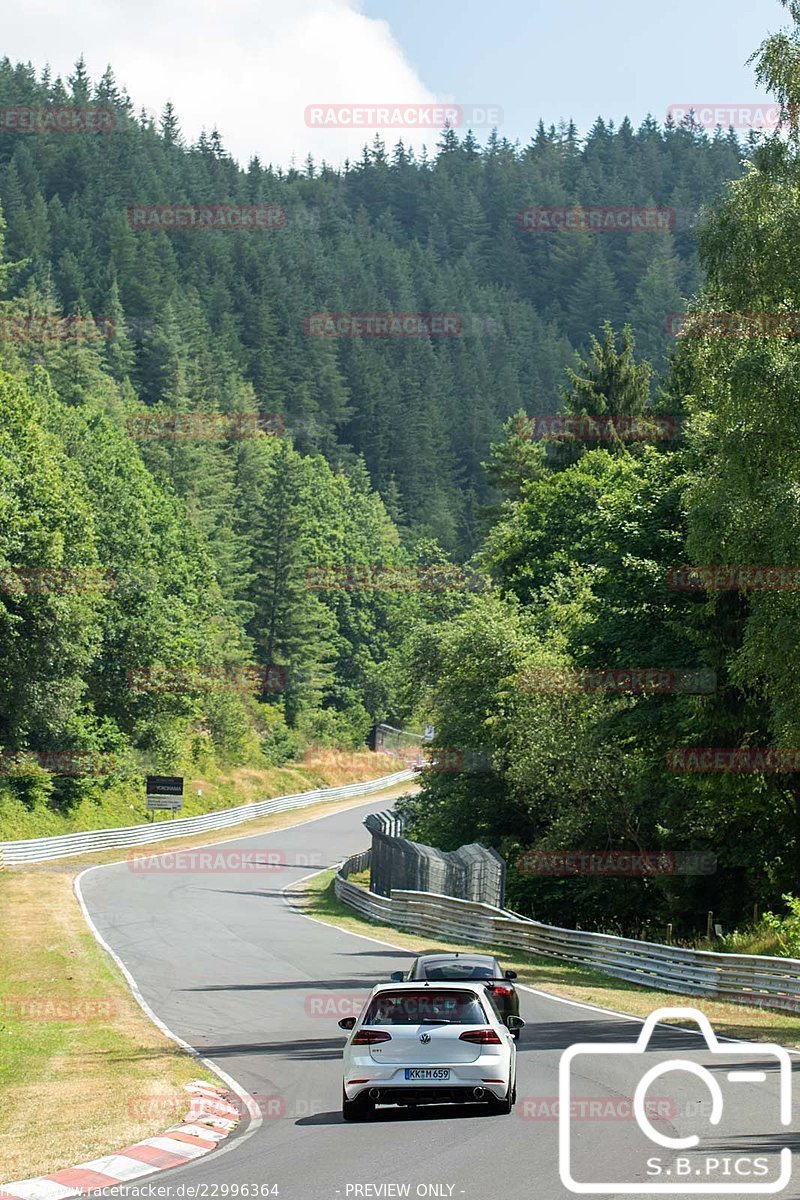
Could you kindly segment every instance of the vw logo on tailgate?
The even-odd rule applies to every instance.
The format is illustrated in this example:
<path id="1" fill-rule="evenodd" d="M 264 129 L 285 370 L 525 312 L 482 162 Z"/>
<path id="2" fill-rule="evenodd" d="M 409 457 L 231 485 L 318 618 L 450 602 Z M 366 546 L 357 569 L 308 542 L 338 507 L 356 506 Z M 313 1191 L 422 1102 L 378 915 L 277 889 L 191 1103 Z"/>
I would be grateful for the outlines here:
<path id="1" fill-rule="evenodd" d="M 419 1039 L 421 1043 L 425 1044 L 429 1043 L 431 1039 L 431 1035 L 427 1033 L 424 1033 L 420 1035 Z"/>

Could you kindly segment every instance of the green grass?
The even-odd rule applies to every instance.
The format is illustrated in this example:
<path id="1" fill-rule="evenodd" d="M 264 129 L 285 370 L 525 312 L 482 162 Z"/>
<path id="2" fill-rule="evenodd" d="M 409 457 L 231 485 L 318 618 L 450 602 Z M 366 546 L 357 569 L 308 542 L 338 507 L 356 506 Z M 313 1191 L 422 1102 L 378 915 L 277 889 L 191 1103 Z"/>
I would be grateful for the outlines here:
<path id="1" fill-rule="evenodd" d="M 369 888 L 370 878 L 370 870 L 368 868 L 363 871 L 357 873 L 353 873 L 348 876 L 348 881 L 353 884 L 367 889 Z"/>
<path id="2" fill-rule="evenodd" d="M 707 945 L 703 948 L 712 949 L 724 953 L 747 954 L 780 957 L 789 957 L 785 946 L 781 941 L 778 931 L 764 926 L 758 926 L 735 931 L 727 935 L 713 946 Z"/>
<path id="3" fill-rule="evenodd" d="M 774 1041 L 793 1048 L 800 1048 L 800 1017 L 716 1000 L 682 996 L 644 987 L 605 975 L 600 972 L 556 959 L 527 955 L 495 945 L 472 944 L 438 940 L 406 933 L 393 927 L 365 920 L 335 898 L 332 870 L 320 874 L 292 889 L 296 902 L 310 915 L 349 931 L 367 935 L 411 951 L 418 951 L 422 940 L 426 949 L 480 950 L 497 955 L 504 967 L 516 970 L 520 982 L 556 995 L 643 1018 L 656 1008 L 667 1005 L 691 1006 L 706 1013 L 718 1034 L 755 1041 Z"/>
<path id="4" fill-rule="evenodd" d="M 398 768 L 395 760 L 366 751 L 339 753 L 325 750 L 308 753 L 303 760 L 280 767 L 213 767 L 185 775 L 183 817 L 200 815 L 263 799 L 373 778 L 393 773 Z M 0 840 L 14 840 L 141 824 L 151 819 L 146 809 L 144 777 L 107 785 L 95 781 L 81 802 L 66 812 L 43 800 L 29 807 L 14 794 L 10 784 L 0 780 Z M 170 813 L 155 813 L 155 822 L 166 824 L 172 819 Z"/>

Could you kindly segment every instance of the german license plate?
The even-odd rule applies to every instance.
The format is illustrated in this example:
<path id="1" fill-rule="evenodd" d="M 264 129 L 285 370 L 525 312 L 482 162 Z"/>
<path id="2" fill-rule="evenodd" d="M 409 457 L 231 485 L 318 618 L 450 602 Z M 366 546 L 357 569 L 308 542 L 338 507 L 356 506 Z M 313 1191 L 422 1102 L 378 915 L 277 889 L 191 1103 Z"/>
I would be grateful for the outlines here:
<path id="1" fill-rule="evenodd" d="M 443 1068 L 407 1068 L 405 1071 L 405 1079 L 408 1081 L 433 1080 L 438 1081 L 449 1081 L 450 1077 L 450 1070 Z"/>

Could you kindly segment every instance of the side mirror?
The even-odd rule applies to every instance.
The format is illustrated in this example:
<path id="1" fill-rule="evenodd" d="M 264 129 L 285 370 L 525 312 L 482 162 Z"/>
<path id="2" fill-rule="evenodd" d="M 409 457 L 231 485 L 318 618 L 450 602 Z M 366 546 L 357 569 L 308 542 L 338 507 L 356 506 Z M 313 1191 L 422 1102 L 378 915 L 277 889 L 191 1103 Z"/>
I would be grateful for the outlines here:
<path id="1" fill-rule="evenodd" d="M 353 1029 L 356 1023 L 357 1018 L 354 1016 L 346 1016 L 338 1021 L 338 1026 L 343 1029 L 348 1031 Z"/>
<path id="2" fill-rule="evenodd" d="M 401 971 L 397 971 L 392 973 L 390 977 L 391 981 L 402 982 L 405 978 L 404 972 Z"/>
<path id="3" fill-rule="evenodd" d="M 506 1017 L 506 1025 L 510 1031 L 514 1031 L 523 1028 L 526 1024 L 525 1020 L 519 1016 L 511 1014 Z"/>
<path id="4" fill-rule="evenodd" d="M 517 972 L 513 970 L 506 970 L 504 973 L 504 977 L 508 980 L 513 980 L 517 978 Z"/>

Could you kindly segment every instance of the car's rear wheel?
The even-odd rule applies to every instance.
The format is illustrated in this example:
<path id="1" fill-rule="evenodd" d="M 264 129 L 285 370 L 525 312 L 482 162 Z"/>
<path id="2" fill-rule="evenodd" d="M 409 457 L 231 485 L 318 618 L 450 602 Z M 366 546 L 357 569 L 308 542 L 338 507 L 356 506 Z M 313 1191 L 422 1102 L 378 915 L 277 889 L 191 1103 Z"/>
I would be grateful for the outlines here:
<path id="1" fill-rule="evenodd" d="M 369 1120 L 374 1114 L 375 1105 L 364 1093 L 353 1100 L 349 1100 L 343 1087 L 342 1100 L 342 1115 L 345 1122 L 353 1122 Z"/>
<path id="2" fill-rule="evenodd" d="M 510 1086 L 507 1096 L 502 1099 L 498 1099 L 494 1096 L 490 1096 L 489 1101 L 489 1108 L 492 1113 L 498 1115 L 507 1115 L 511 1113 L 516 1100 L 516 1080 L 511 1088 Z"/>

